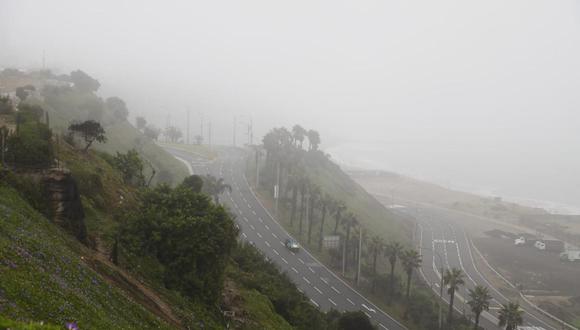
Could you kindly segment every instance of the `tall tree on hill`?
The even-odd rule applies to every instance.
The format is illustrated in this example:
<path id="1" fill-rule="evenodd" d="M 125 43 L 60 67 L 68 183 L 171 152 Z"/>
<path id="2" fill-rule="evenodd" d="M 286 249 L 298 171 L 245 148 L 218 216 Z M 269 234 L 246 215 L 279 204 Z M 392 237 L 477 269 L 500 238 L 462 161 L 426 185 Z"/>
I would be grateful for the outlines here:
<path id="1" fill-rule="evenodd" d="M 81 92 L 85 93 L 89 93 L 96 92 L 100 88 L 100 84 L 98 80 L 94 79 L 84 72 L 80 70 L 76 70 L 71 72 L 70 77 L 71 82 L 74 84 L 75 88 Z"/>
<path id="2" fill-rule="evenodd" d="M 324 232 L 325 219 L 330 207 L 335 203 L 334 199 L 329 195 L 325 193 L 320 200 L 321 212 L 320 225 L 318 250 L 322 252 L 322 247 Z"/>
<path id="3" fill-rule="evenodd" d="M 468 294 L 470 299 L 467 303 L 470 307 L 475 317 L 474 328 L 475 330 L 479 329 L 480 314 L 484 311 L 489 310 L 490 302 L 492 298 L 487 287 L 477 285 L 474 289 L 470 289 Z"/>
<path id="4" fill-rule="evenodd" d="M 321 142 L 319 133 L 317 131 L 313 130 L 309 130 L 307 133 L 307 135 L 309 142 L 309 149 L 310 151 L 314 151 L 317 150 L 320 143 Z"/>
<path id="5" fill-rule="evenodd" d="M 297 147 L 301 149 L 303 148 L 303 143 L 307 132 L 302 126 L 298 125 L 294 125 L 292 129 L 292 134 Z"/>
<path id="6" fill-rule="evenodd" d="M 420 254 L 415 250 L 405 250 L 401 255 L 401 262 L 404 270 L 407 276 L 406 291 L 406 297 L 408 302 L 409 300 L 411 284 L 412 277 L 414 270 L 420 267 L 422 263 L 422 258 Z"/>
<path id="7" fill-rule="evenodd" d="M 122 121 L 126 121 L 129 113 L 129 111 L 125 103 L 121 98 L 113 96 L 115 97 L 110 97 L 106 99 L 106 104 L 107 108 L 111 110 L 113 113 L 114 117 L 118 120 Z"/>
<path id="8" fill-rule="evenodd" d="M 337 201 L 336 203 L 332 205 L 332 212 L 334 216 L 335 220 L 334 231 L 333 230 L 334 235 L 336 235 L 338 231 L 338 227 L 342 220 L 343 213 L 346 211 L 346 205 L 341 201 Z"/>
<path id="9" fill-rule="evenodd" d="M 301 176 L 300 181 L 300 195 L 301 193 L 300 202 L 299 224 L 299 234 L 301 237 L 302 233 L 302 228 L 304 216 L 304 214 L 306 210 L 306 205 L 308 190 L 309 180 L 307 176 Z"/>
<path id="10" fill-rule="evenodd" d="M 290 223 L 292 227 L 295 219 L 298 200 L 298 192 L 300 188 L 300 182 L 298 174 L 294 173 L 296 174 L 289 175 L 287 186 L 288 188 L 292 190 L 291 201 L 291 206 Z"/>
<path id="11" fill-rule="evenodd" d="M 173 143 L 175 143 L 179 141 L 179 140 L 183 135 L 180 129 L 174 126 L 170 126 L 165 129 L 164 133 L 163 133 L 168 140 Z"/>
<path id="12" fill-rule="evenodd" d="M 350 248 L 350 238 L 351 230 L 359 224 L 357 219 L 355 215 L 354 214 L 349 212 L 342 220 L 342 224 L 344 229 L 345 229 L 346 235 L 345 244 L 345 257 L 349 256 Z M 345 267 L 345 272 L 348 268 L 348 262 L 346 262 Z"/>
<path id="13" fill-rule="evenodd" d="M 312 229 L 314 222 L 314 210 L 318 205 L 320 200 L 320 196 L 321 192 L 319 187 L 315 184 L 311 184 L 309 189 L 310 193 L 309 195 L 309 199 L 308 224 L 308 239 L 307 237 L 308 244 L 311 244 L 311 239 Z"/>
<path id="14" fill-rule="evenodd" d="M 153 140 L 157 141 L 161 131 L 160 129 L 152 125 L 147 125 L 144 129 L 143 134 L 149 138 Z"/>
<path id="15" fill-rule="evenodd" d="M 376 235 L 371 238 L 371 240 L 369 245 L 371 256 L 372 254 L 372 268 L 373 274 L 372 289 L 374 290 L 376 285 L 377 269 L 377 260 L 380 255 L 381 255 L 384 248 L 384 242 L 383 238 L 377 235 Z"/>
<path id="16" fill-rule="evenodd" d="M 455 294 L 456 291 L 460 286 L 465 284 L 464 280 L 464 276 L 461 270 L 457 268 L 452 268 L 451 270 L 447 269 L 443 277 L 444 284 L 448 287 L 447 291 L 450 297 L 449 303 L 449 307 L 447 320 L 449 325 L 451 325 L 453 320 L 453 310 Z"/>
<path id="17" fill-rule="evenodd" d="M 85 153 L 89 148 L 95 141 L 102 143 L 106 142 L 105 130 L 102 128 L 101 124 L 95 121 L 91 120 L 86 121 L 81 123 L 72 123 L 68 128 L 71 133 L 80 135 L 84 140 L 86 144 L 84 150 Z"/>
<path id="18" fill-rule="evenodd" d="M 385 247 L 385 255 L 387 256 L 390 266 L 390 291 L 391 295 L 394 294 L 395 274 L 395 269 L 397 261 L 401 254 L 404 247 L 398 242 L 390 242 Z"/>

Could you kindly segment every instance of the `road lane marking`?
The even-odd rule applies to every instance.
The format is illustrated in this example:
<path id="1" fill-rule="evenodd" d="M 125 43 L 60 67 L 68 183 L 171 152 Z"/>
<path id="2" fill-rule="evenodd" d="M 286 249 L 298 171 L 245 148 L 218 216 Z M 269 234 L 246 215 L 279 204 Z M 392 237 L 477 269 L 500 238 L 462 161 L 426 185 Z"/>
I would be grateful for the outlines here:
<path id="1" fill-rule="evenodd" d="M 333 286 L 331 286 L 331 289 L 335 291 L 336 293 L 340 294 L 340 291 L 338 290 Z"/>
<path id="2" fill-rule="evenodd" d="M 242 233 L 242 236 L 245 238 L 247 238 L 247 235 L 244 233 Z"/>
<path id="3" fill-rule="evenodd" d="M 315 300 L 310 299 L 310 300 L 316 307 L 320 307 L 319 304 L 314 301 Z"/>
<path id="4" fill-rule="evenodd" d="M 255 227 L 254 226 L 250 224 L 250 228 L 253 230 L 255 230 Z"/>
<path id="5" fill-rule="evenodd" d="M 265 241 L 265 243 L 269 248 L 271 246 L 269 242 L 267 241 Z"/>
<path id="6" fill-rule="evenodd" d="M 262 218 L 258 218 L 258 221 L 261 223 L 263 223 L 263 219 Z"/>
<path id="7" fill-rule="evenodd" d="M 371 316 L 366 312 L 362 312 L 370 319 L 371 319 Z"/>
<path id="8" fill-rule="evenodd" d="M 265 225 L 265 227 L 267 230 L 271 230 L 270 229 L 268 225 Z"/>
<path id="9" fill-rule="evenodd" d="M 384 329 L 388 330 L 388 328 L 383 325 L 384 324 L 379 323 L 379 326 L 383 328 Z"/>
<path id="10" fill-rule="evenodd" d="M 275 249 L 273 249 L 273 250 L 276 255 L 280 255 L 278 251 Z"/>
<path id="11" fill-rule="evenodd" d="M 255 215 L 257 215 L 255 211 L 255 210 L 252 209 L 252 213 Z"/>
<path id="12" fill-rule="evenodd" d="M 303 277 L 302 278 L 303 280 L 309 284 L 311 284 L 311 283 L 307 278 Z"/>
<path id="13" fill-rule="evenodd" d="M 367 305 L 363 304 L 362 303 L 362 307 L 363 307 L 369 311 L 375 313 L 376 313 L 376 310 L 368 307 Z"/>
<path id="14" fill-rule="evenodd" d="M 316 272 L 310 267 L 308 267 L 310 271 L 314 274 Z"/>
<path id="15" fill-rule="evenodd" d="M 298 258 L 299 261 L 303 264 L 304 264 L 304 261 L 300 258 Z"/>
<path id="16" fill-rule="evenodd" d="M 315 286 L 314 285 L 314 289 L 322 295 L 323 294 L 322 291 Z"/>
<path id="17" fill-rule="evenodd" d="M 257 234 L 260 239 L 261 238 L 263 237 L 258 231 Z"/>
<path id="18" fill-rule="evenodd" d="M 291 269 L 296 273 L 298 273 L 298 270 L 296 268 L 292 267 Z"/>
<path id="19" fill-rule="evenodd" d="M 324 282 L 324 283 L 328 285 L 328 281 L 326 279 L 321 277 L 320 280 Z"/>
<path id="20" fill-rule="evenodd" d="M 276 238 L 278 238 L 278 236 L 274 233 L 272 233 L 272 236 Z"/>
<path id="21" fill-rule="evenodd" d="M 331 302 L 334 306 L 338 306 L 337 305 L 332 299 L 328 298 L 329 302 Z"/>
<path id="22" fill-rule="evenodd" d="M 245 222 L 249 222 L 248 221 L 247 217 L 244 216 L 243 218 Z"/>
<path id="23" fill-rule="evenodd" d="M 347 301 L 354 306 L 355 304 L 353 301 L 348 298 L 346 298 Z"/>
<path id="24" fill-rule="evenodd" d="M 287 264 L 288 264 L 288 262 L 285 258 L 281 257 L 282 261 Z"/>

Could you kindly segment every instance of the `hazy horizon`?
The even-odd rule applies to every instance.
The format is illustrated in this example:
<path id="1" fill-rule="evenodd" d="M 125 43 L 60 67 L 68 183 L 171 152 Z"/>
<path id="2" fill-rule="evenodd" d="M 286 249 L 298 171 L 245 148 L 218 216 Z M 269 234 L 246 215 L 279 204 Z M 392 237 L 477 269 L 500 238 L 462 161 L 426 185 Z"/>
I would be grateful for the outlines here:
<path id="1" fill-rule="evenodd" d="M 519 198 L 551 201 L 580 207 L 580 160 L 578 136 L 580 119 L 580 2 L 571 0 L 553 2 L 534 0 L 471 2 L 445 0 L 436 2 L 330 1 L 298 1 L 287 3 L 266 1 L 141 3 L 105 1 L 90 5 L 68 0 L 48 3 L 35 1 L 2 1 L 0 5 L 0 67 L 41 68 L 44 53 L 47 67 L 61 73 L 80 68 L 101 82 L 100 96 L 118 95 L 127 101 L 132 117 L 142 115 L 162 128 L 169 121 L 184 128 L 186 108 L 190 108 L 194 135 L 201 117 L 212 122 L 215 143 L 231 144 L 233 117 L 253 118 L 256 140 L 273 126 L 290 126 L 297 123 L 321 132 L 323 148 L 343 162 L 365 167 L 389 170 L 471 191 L 486 191 Z"/>

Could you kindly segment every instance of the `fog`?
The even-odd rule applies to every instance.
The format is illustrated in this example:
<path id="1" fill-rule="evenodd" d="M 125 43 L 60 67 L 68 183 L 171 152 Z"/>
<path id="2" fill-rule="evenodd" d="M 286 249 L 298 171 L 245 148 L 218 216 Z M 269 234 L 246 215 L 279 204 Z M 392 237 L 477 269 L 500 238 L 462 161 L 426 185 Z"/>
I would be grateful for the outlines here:
<path id="1" fill-rule="evenodd" d="M 162 128 L 167 122 L 184 127 L 186 109 L 190 108 L 192 125 L 197 129 L 201 116 L 212 123 L 215 143 L 232 144 L 233 117 L 252 118 L 257 140 L 271 127 L 298 123 L 321 132 L 324 149 L 345 165 L 391 170 L 457 188 L 511 197 L 555 202 L 580 207 L 580 2 L 576 0 L 402 1 L 150 1 L 44 1 L 0 0 L 0 67 L 41 68 L 43 63 L 57 73 L 80 68 L 101 81 L 103 96 L 117 95 L 126 100 L 133 116 L 142 115 Z"/>

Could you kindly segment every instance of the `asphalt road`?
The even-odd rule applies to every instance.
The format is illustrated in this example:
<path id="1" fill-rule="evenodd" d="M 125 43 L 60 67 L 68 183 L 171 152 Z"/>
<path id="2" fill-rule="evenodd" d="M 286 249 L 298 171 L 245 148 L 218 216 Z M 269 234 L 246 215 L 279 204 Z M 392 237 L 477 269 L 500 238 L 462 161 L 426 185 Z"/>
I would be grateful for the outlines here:
<path id="1" fill-rule="evenodd" d="M 492 285 L 481 272 L 486 265 L 476 261 L 476 251 L 462 221 L 466 217 L 452 211 L 438 208 L 420 207 L 413 206 L 409 208 L 398 209 L 398 211 L 414 217 L 417 221 L 416 240 L 421 248 L 421 253 L 424 257 L 421 272 L 426 282 L 430 284 L 434 291 L 439 295 L 440 270 L 456 267 L 462 270 L 465 275 L 465 285 L 456 293 L 455 306 L 457 311 L 473 319 L 469 306 L 465 302 L 465 298 L 469 289 L 473 289 L 478 284 L 488 287 L 493 298 L 489 312 L 484 312 L 480 320 L 480 325 L 487 329 L 498 329 L 498 311 L 502 304 L 506 303 L 510 300 Z M 561 329 L 551 320 L 523 302 L 522 307 L 524 311 L 524 326 L 540 329 Z M 448 296 L 444 287 L 443 293 L 446 301 L 448 301 Z M 446 309 L 442 317 L 446 317 Z"/>
<path id="2" fill-rule="evenodd" d="M 256 197 L 245 177 L 244 172 L 246 162 L 244 150 L 229 148 L 220 151 L 220 157 L 213 161 L 207 161 L 203 157 L 171 148 L 165 148 L 172 154 L 188 164 L 193 173 L 200 175 L 209 174 L 222 179 L 232 186 L 232 192 L 223 194 L 220 199 L 237 216 L 236 220 L 241 230 L 241 238 L 253 244 L 268 258 L 290 277 L 300 290 L 310 299 L 312 303 L 324 311 L 335 309 L 341 311 L 350 311 L 361 310 L 381 329 L 406 329 L 404 326 L 374 305 L 323 265 L 305 250 L 301 249 L 295 253 L 287 249 L 284 244 L 286 239 L 291 237 L 275 220 Z"/>

